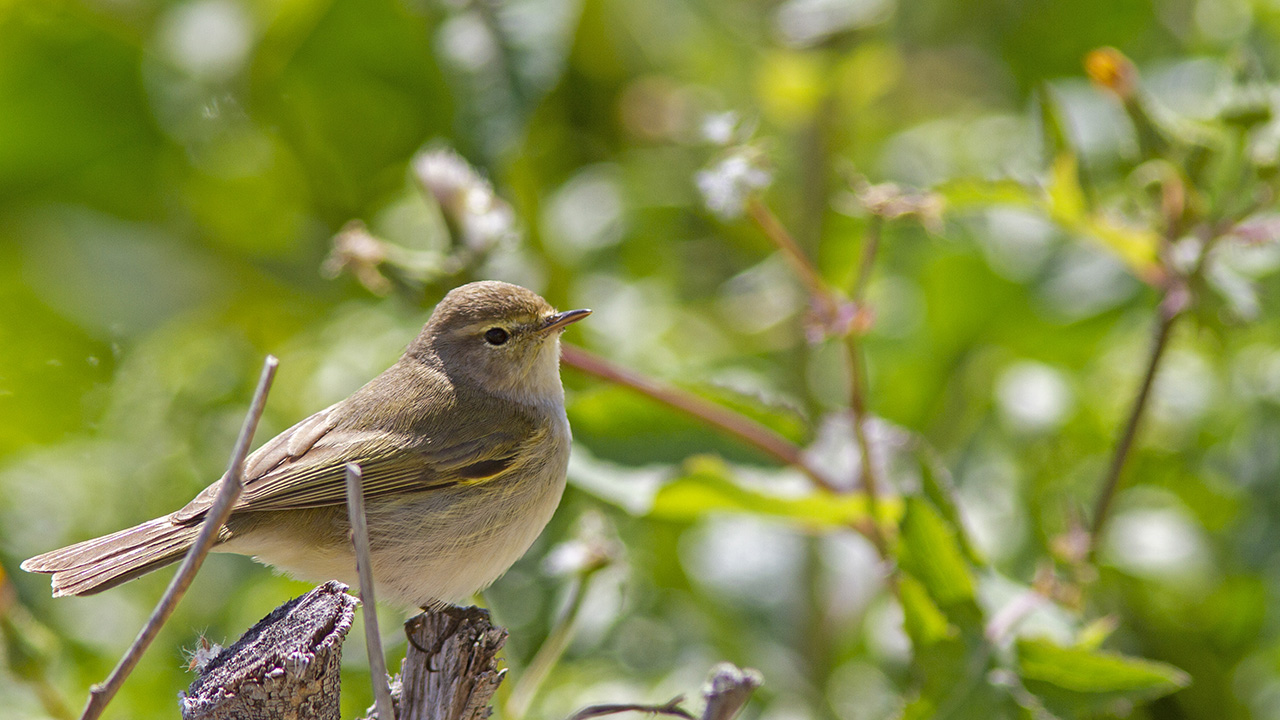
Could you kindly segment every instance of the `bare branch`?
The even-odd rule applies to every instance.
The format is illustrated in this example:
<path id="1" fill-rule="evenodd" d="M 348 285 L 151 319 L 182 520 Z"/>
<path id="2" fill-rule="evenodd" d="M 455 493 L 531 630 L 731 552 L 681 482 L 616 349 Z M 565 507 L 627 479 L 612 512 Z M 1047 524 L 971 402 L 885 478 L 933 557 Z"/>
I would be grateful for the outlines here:
<path id="1" fill-rule="evenodd" d="M 1104 481 L 1096 502 L 1090 533 L 1088 552 L 1090 558 L 1094 556 L 1120 484 L 1122 474 L 1132 450 L 1139 427 L 1144 416 L 1157 372 L 1168 345 L 1172 330 L 1186 304 L 1185 289 L 1180 290 L 1174 289 L 1161 304 L 1160 315 L 1150 349 L 1145 372 L 1121 434 L 1115 446 Z M 1181 298 L 1175 303 L 1170 301 L 1176 291 Z"/>
<path id="2" fill-rule="evenodd" d="M 743 708 L 756 688 L 760 686 L 763 681 L 762 675 L 754 669 L 743 669 L 726 662 L 713 667 L 704 691 L 707 704 L 701 720 L 732 720 Z"/>
<path id="3" fill-rule="evenodd" d="M 844 336 L 849 363 L 850 391 L 849 404 L 853 417 L 854 438 L 861 458 L 860 468 L 861 482 L 867 498 L 868 508 L 871 519 L 869 537 L 876 546 L 882 557 L 888 557 L 888 543 L 881 526 L 880 499 L 881 485 L 868 434 L 867 385 L 864 354 L 861 344 L 861 330 L 856 328 L 861 323 L 855 323 L 855 327 Z M 854 287 L 852 300 L 859 315 L 864 315 L 863 303 L 866 288 L 876 260 L 883 223 L 879 216 L 872 216 L 864 241 L 864 246 Z"/>
<path id="4" fill-rule="evenodd" d="M 562 344 L 562 359 L 565 364 L 587 374 L 631 388 L 663 404 L 695 417 L 732 435 L 785 464 L 794 466 L 803 472 L 817 485 L 832 492 L 840 491 L 805 460 L 799 447 L 769 428 L 740 414 L 705 400 L 697 396 L 623 368 L 581 348 L 568 344 Z"/>
<path id="5" fill-rule="evenodd" d="M 731 663 L 723 662 L 713 667 L 702 692 L 707 703 L 700 720 L 732 720 L 746 704 L 754 690 L 762 684 L 762 676 L 758 671 L 751 669 L 741 669 Z M 655 715 L 665 715 L 694 720 L 693 716 L 680 706 L 684 696 L 678 696 L 665 704 L 659 705 L 633 704 L 604 704 L 589 706 L 575 713 L 567 720 L 581 720 L 624 712 L 642 712 Z"/>
<path id="6" fill-rule="evenodd" d="M 822 302 L 835 305 L 830 289 L 822 278 L 819 272 L 783 225 L 767 206 L 758 198 L 753 197 L 748 201 L 747 210 L 752 219 L 764 233 L 783 253 L 807 288 L 811 297 Z"/>
<path id="7" fill-rule="evenodd" d="M 395 715 L 378 625 L 377 613 L 370 547 L 362 484 L 362 470 L 356 463 L 346 463 L 345 471 L 348 511 L 360 585 L 359 593 L 364 617 L 366 644 L 378 720 L 395 720 Z"/>
<path id="8" fill-rule="evenodd" d="M 679 717 L 689 720 L 696 720 L 694 716 L 679 706 L 685 698 L 681 695 L 676 697 L 662 705 L 626 704 L 605 704 L 589 706 L 580 710 L 567 720 L 586 720 L 590 718 L 625 712 L 641 712 L 652 715 L 663 715 Z"/>
<path id="9" fill-rule="evenodd" d="M 871 215 L 865 237 L 864 244 L 857 275 L 855 279 L 852 296 L 853 302 L 861 309 L 872 270 L 878 253 L 883 227 L 883 217 L 879 215 Z"/>
<path id="10" fill-rule="evenodd" d="M 190 585 L 242 492 L 244 466 L 252 439 L 265 406 L 266 398 L 278 366 L 278 360 L 273 356 L 267 356 L 252 402 L 244 421 L 227 470 L 223 477 L 219 491 L 201 526 L 200 531 L 165 593 L 131 646 L 105 681 L 91 688 L 90 697 L 81 715 L 81 720 L 94 720 L 100 716 L 170 616 Z"/>

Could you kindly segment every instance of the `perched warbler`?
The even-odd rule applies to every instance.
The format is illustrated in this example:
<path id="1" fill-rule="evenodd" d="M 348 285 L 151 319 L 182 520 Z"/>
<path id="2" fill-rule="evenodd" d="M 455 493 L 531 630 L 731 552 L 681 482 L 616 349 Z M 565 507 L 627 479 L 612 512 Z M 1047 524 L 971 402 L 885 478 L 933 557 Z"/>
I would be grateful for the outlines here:
<path id="1" fill-rule="evenodd" d="M 476 282 L 454 289 L 438 304 L 425 327 L 396 363 L 346 399 L 303 420 L 260 447 L 246 462 L 244 491 L 218 537 L 215 550 L 249 555 L 305 580 L 357 582 L 346 504 L 344 465 L 352 461 L 361 466 L 371 547 L 371 563 L 378 597 L 414 607 L 464 600 L 496 580 L 527 550 L 551 518 L 564 489 L 570 439 L 559 372 L 559 336 L 566 326 L 587 316 L 590 310 L 555 311 L 542 297 L 522 287 L 500 282 Z M 179 560 L 190 547 L 220 485 L 215 483 L 178 511 L 131 528 L 34 557 L 21 564 L 28 572 L 51 573 L 54 596 L 93 594 Z"/>

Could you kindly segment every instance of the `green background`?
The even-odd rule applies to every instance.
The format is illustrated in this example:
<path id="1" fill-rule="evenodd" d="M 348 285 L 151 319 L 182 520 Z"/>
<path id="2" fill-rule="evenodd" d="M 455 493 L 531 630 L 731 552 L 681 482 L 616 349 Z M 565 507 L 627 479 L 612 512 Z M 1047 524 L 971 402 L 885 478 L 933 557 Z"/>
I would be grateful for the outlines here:
<path id="1" fill-rule="evenodd" d="M 619 540 L 618 561 L 591 578 L 573 641 L 533 704 L 529 717 L 559 718 L 593 702 L 660 702 L 696 691 L 710 665 L 723 659 L 760 669 L 766 677 L 747 714 L 773 720 L 894 717 L 927 706 L 931 717 L 1280 717 L 1280 337 L 1274 240 L 1222 249 L 1231 276 L 1176 330 L 1095 571 L 1078 602 L 1044 603 L 1002 643 L 984 644 L 980 631 L 1046 567 L 1071 575 L 1053 545 L 1091 510 L 1113 442 L 1141 376 L 1158 298 L 1114 252 L 1028 198 L 1059 181 L 1048 172 L 1053 140 L 1037 103 L 1052 96 L 1067 146 L 1084 168 L 1090 203 L 1143 221 L 1132 169 L 1143 152 L 1132 122 L 1112 96 L 1088 84 L 1081 59 L 1096 46 L 1113 45 L 1137 62 L 1146 92 L 1169 116 L 1214 127 L 1236 69 L 1277 70 L 1280 6 L 1261 0 L 1042 1 L 888 0 L 749 2 L 670 0 L 361 1 L 0 2 L 0 541 L 8 662 L 0 672 L 0 705 L 8 718 L 46 717 L 37 687 L 77 708 L 130 642 L 167 581 L 169 570 L 91 598 L 51 600 L 46 579 L 18 571 L 22 558 L 173 511 L 221 473 L 265 353 L 282 360 L 259 439 L 343 397 L 393 361 L 445 290 L 471 278 L 525 283 L 561 308 L 592 307 L 596 314 L 565 337 L 620 364 L 750 412 L 798 443 L 846 486 L 853 465 L 841 344 L 805 342 L 805 290 L 751 222 L 719 220 L 703 208 L 693 178 L 722 152 L 698 136 L 704 115 L 735 110 L 773 171 L 765 199 L 835 287 L 849 286 L 869 220 L 850 208 L 849 173 L 943 191 L 949 204 L 941 233 L 907 220 L 888 222 L 868 298 L 877 319 L 866 338 L 871 406 L 887 437 L 921 437 L 953 474 L 964 522 L 982 560 L 947 555 L 954 529 L 910 500 L 901 563 L 921 584 L 889 592 L 871 544 L 813 511 L 726 500 L 723 484 L 775 497 L 809 497 L 805 478 L 746 446 L 643 398 L 566 368 L 564 374 L 576 443 L 568 493 L 548 532 L 484 598 L 511 634 L 506 656 L 515 681 L 554 623 L 570 581 L 542 561 L 589 518 Z M 430 264 L 451 249 L 439 209 L 415 187 L 409 161 L 428 146 L 450 146 L 474 163 L 515 210 L 521 236 L 467 266 L 377 297 L 351 277 L 321 274 L 334 234 L 353 218 Z M 241 557 L 214 555 L 107 716 L 176 717 L 175 694 L 189 683 L 185 655 L 201 636 L 226 644 L 278 604 L 309 589 Z M 1054 654 L 1114 625 L 1102 648 L 1181 667 L 1191 683 L 1175 693 L 1092 686 L 1066 692 L 1043 677 L 1072 664 Z M 345 718 L 371 704 L 359 627 L 346 644 Z M 965 565 L 959 606 L 948 606 L 934 565 Z M 890 463 L 890 495 L 917 498 L 919 470 Z M 393 668 L 403 652 L 399 608 L 382 609 Z M 932 650 L 922 644 L 939 606 L 956 634 Z M 692 492 L 653 495 L 670 481 Z"/>

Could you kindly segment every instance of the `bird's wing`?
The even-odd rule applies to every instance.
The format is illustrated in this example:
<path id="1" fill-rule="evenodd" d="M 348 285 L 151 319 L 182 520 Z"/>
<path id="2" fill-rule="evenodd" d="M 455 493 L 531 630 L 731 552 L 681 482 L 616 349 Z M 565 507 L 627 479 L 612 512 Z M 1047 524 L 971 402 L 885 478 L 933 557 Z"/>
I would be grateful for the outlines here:
<path id="1" fill-rule="evenodd" d="M 437 433 L 435 437 L 393 433 L 382 430 L 339 427 L 333 406 L 310 417 L 277 436 L 253 454 L 246 463 L 244 491 L 234 507 L 236 512 L 301 509 L 346 503 L 345 464 L 356 463 L 362 471 L 365 498 L 444 488 L 460 484 L 481 482 L 502 472 L 516 462 L 522 448 L 536 440 L 539 431 L 534 421 L 503 423 L 506 429 L 478 428 L 473 432 Z M 171 517 L 179 523 L 198 519 L 211 507 L 221 483 L 214 483 Z"/>

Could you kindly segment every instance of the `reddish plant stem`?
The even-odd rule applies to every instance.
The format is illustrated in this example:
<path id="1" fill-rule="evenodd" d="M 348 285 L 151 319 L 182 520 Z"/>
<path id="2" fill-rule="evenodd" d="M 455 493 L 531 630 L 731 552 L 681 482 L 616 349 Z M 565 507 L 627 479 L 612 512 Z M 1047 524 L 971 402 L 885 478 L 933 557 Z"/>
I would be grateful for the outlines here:
<path id="1" fill-rule="evenodd" d="M 717 405 L 690 393 L 662 383 L 614 364 L 581 348 L 566 343 L 562 345 L 562 360 L 564 364 L 590 375 L 630 388 L 654 400 L 695 417 L 736 437 L 783 463 L 798 468 L 816 484 L 830 492 L 840 492 L 830 481 L 815 470 L 803 456 L 800 448 L 769 428 L 740 414 Z"/>
<path id="2" fill-rule="evenodd" d="M 883 226 L 883 217 L 879 215 L 870 215 L 858 271 L 855 280 L 851 299 L 860 310 L 865 297 L 865 293 L 878 252 Z"/>
<path id="3" fill-rule="evenodd" d="M 780 249 L 804 284 L 812 298 L 825 304 L 830 307 L 835 305 L 835 301 L 829 288 L 816 268 L 783 225 L 767 206 L 758 198 L 753 197 L 748 201 L 747 212 L 768 238 Z"/>
<path id="4" fill-rule="evenodd" d="M 850 392 L 849 403 L 853 418 L 854 437 L 861 459 L 861 481 L 867 497 L 868 508 L 873 520 L 871 538 L 887 558 L 888 544 L 881 527 L 880 496 L 880 482 L 867 429 L 868 422 L 867 403 L 867 383 L 864 355 L 861 344 L 862 323 L 858 321 L 844 337 L 849 360 Z M 881 217 L 873 215 L 865 235 L 864 246 L 854 286 L 852 299 L 857 313 L 862 315 L 865 292 L 877 256 L 883 223 Z"/>
<path id="5" fill-rule="evenodd" d="M 1158 308 L 1158 319 L 1144 375 L 1121 434 L 1116 444 L 1101 488 L 1097 497 L 1086 552 L 1088 561 L 1094 559 L 1127 463 L 1148 404 L 1155 377 L 1168 345 L 1174 326 L 1194 300 L 1192 289 L 1202 280 L 1216 244 L 1229 234 L 1237 219 L 1231 218 L 1200 225 L 1195 232 L 1202 245 L 1199 257 L 1190 272 L 1184 275 L 1171 272 L 1173 266 L 1168 257 L 1174 238 L 1182 234 L 1181 224 L 1171 217 L 1162 236 L 1161 254 L 1161 266 L 1166 272 L 1166 290 Z M 1239 218 L 1247 217 L 1257 209 L 1256 203 L 1240 213 Z"/>
<path id="6" fill-rule="evenodd" d="M 842 330 L 849 358 L 850 388 L 850 408 L 853 415 L 854 437 L 861 459 L 860 468 L 862 485 L 866 495 L 871 522 L 860 530 L 872 540 L 883 557 L 888 557 L 888 543 L 882 530 L 879 497 L 880 486 L 867 431 L 866 388 L 863 355 L 860 344 L 861 323 L 856 322 Z M 830 312 L 840 305 L 839 299 L 779 220 L 759 198 L 752 198 L 748 204 L 748 213 L 764 233 L 788 259 L 808 289 L 813 303 L 822 305 Z M 873 215 L 867 233 L 852 298 L 856 312 L 862 313 L 861 301 L 877 255 L 883 219 Z"/>
<path id="7" fill-rule="evenodd" d="M 1122 478 L 1123 472 L 1134 447 L 1136 437 L 1146 411 L 1156 375 L 1169 343 L 1172 330 L 1189 302 L 1189 291 L 1180 282 L 1167 292 L 1159 308 L 1159 315 L 1149 353 L 1145 372 L 1121 433 L 1117 441 L 1100 491 L 1096 500 L 1089 539 L 1088 554 L 1091 560 L 1094 556 Z"/>

